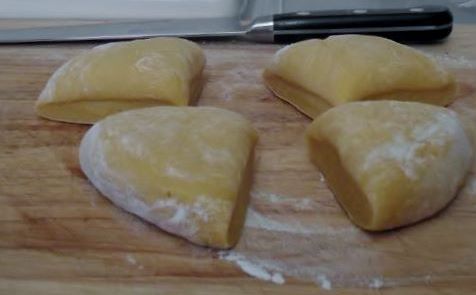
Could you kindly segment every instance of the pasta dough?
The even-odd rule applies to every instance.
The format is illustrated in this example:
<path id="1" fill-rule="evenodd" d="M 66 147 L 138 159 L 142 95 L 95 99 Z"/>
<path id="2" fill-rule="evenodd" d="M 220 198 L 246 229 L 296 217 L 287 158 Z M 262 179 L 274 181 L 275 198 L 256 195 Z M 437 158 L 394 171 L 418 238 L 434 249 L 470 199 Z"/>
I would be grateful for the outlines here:
<path id="1" fill-rule="evenodd" d="M 89 179 L 100 192 L 118 206 L 154 224 L 167 232 L 175 234 L 197 244 L 220 248 L 229 248 L 237 242 L 244 221 L 252 175 L 253 150 L 257 137 L 257 133 L 248 121 L 238 114 L 226 110 L 209 107 L 155 107 L 128 111 L 110 116 L 94 125 L 85 135 L 80 146 L 80 163 L 82 169 Z"/>
<path id="2" fill-rule="evenodd" d="M 299 42 L 284 48 L 276 53 L 272 62 L 263 73 L 263 77 L 266 84 L 277 96 L 293 105 L 309 117 L 314 118 L 319 114 L 334 106 L 353 101 L 383 99 L 392 100 L 416 101 L 439 105 L 447 105 L 453 101 L 455 94 L 455 81 L 451 74 L 421 53 L 407 46 L 380 37 L 359 35 L 332 36 L 324 40 L 315 39 Z"/>
<path id="3" fill-rule="evenodd" d="M 177 38 L 154 38 L 154 39 L 112 43 L 99 46 L 70 60 L 59 68 L 52 76 L 41 93 L 35 107 L 39 116 L 55 120 L 77 123 L 92 123 L 108 115 L 128 109 L 162 105 L 172 105 L 181 106 L 188 105 L 192 100 L 197 98 L 201 89 L 201 75 L 205 62 L 205 58 L 201 49 L 193 42 Z"/>
<path id="4" fill-rule="evenodd" d="M 324 175 L 328 185 L 353 222 L 366 230 L 385 230 L 409 224 L 428 217 L 444 207 L 455 195 L 462 184 L 470 168 L 473 151 L 467 136 L 456 114 L 446 108 L 413 102 L 376 101 L 374 102 L 355 102 L 336 107 L 319 116 L 308 128 L 307 136 L 311 158 Z"/>

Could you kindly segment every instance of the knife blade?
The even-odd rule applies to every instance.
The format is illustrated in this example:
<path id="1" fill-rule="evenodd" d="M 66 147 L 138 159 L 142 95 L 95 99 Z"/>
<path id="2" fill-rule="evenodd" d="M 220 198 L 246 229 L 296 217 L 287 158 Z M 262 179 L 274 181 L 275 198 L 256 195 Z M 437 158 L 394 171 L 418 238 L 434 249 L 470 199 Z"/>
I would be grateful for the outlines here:
<path id="1" fill-rule="evenodd" d="M 422 42 L 430 42 L 446 38 L 451 33 L 453 19 L 451 13 L 447 7 L 441 6 L 422 6 L 413 8 L 391 9 L 362 9 L 311 11 L 303 11 L 258 17 L 250 24 L 243 24 L 238 17 L 226 18 L 179 19 L 156 20 L 79 25 L 58 27 L 44 27 L 0 30 L 0 43 L 66 42 L 71 41 L 106 40 L 119 40 L 145 38 L 161 36 L 173 36 L 189 38 L 218 37 L 241 37 L 254 41 L 265 42 L 288 43 L 311 38 L 321 38 L 337 34 L 366 34 L 382 36 L 399 41 Z"/>

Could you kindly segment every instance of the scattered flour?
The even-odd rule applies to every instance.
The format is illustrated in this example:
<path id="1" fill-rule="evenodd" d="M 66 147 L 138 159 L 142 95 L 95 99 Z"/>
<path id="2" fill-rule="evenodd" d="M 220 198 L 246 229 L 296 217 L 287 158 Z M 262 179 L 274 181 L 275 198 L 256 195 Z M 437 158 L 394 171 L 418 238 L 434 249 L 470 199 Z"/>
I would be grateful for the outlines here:
<path id="1" fill-rule="evenodd" d="M 150 215 L 160 216 L 155 223 L 167 230 L 179 232 L 187 237 L 193 237 L 197 231 L 197 219 L 206 222 L 209 220 L 211 213 L 213 215 L 219 209 L 218 207 L 222 205 L 216 201 L 212 202 L 209 201 L 207 196 L 203 195 L 198 196 L 196 201 L 191 204 L 184 204 L 179 202 L 173 198 L 167 198 L 159 199 L 150 207 L 149 211 L 154 213 Z"/>
<path id="2" fill-rule="evenodd" d="M 320 285 L 322 289 L 327 290 L 331 290 L 332 288 L 332 284 L 330 280 L 328 279 L 326 275 L 318 275 L 316 279 L 316 282 Z"/>
<path id="3" fill-rule="evenodd" d="M 278 233 L 278 232 L 287 233 L 307 235 L 315 234 L 314 235 L 323 234 L 327 235 L 344 234 L 352 236 L 352 234 L 359 232 L 354 226 L 350 225 L 346 227 L 333 228 L 325 227 L 318 223 L 307 223 L 305 224 L 293 218 L 285 217 L 286 221 L 281 221 L 271 216 L 267 216 L 261 212 L 252 205 L 248 208 L 245 226 L 249 228 L 260 229 Z M 318 210 L 319 206 L 318 202 L 314 199 L 310 197 L 306 197 L 300 198 L 284 196 L 272 193 L 253 191 L 251 194 L 254 200 L 260 203 L 265 202 L 268 206 L 272 205 L 276 209 L 283 208 L 304 212 L 312 212 Z"/>
<path id="4" fill-rule="evenodd" d="M 221 98 L 226 101 L 237 99 L 244 95 L 247 96 L 250 91 L 254 93 L 265 93 L 264 87 L 261 83 L 261 69 L 255 66 L 251 67 L 242 65 L 230 67 L 225 70 L 219 78 L 211 80 L 205 87 L 205 94 L 209 91 L 213 93 L 213 95 Z M 230 81 L 233 83 L 222 82 L 224 81 Z"/>
<path id="5" fill-rule="evenodd" d="M 300 224 L 294 223 L 285 223 L 274 220 L 267 217 L 261 214 L 252 208 L 249 208 L 247 214 L 245 226 L 252 228 L 265 229 L 265 230 L 281 232 L 294 233 L 305 234 L 309 234 L 313 232 L 311 229 L 303 228 Z"/>
<path id="6" fill-rule="evenodd" d="M 174 223 L 179 223 L 186 219 L 188 215 L 188 209 L 182 206 L 178 206 L 180 207 L 177 207 L 173 216 L 170 220 L 169 218 L 169 222 Z"/>
<path id="7" fill-rule="evenodd" d="M 384 282 L 382 278 L 373 278 L 369 284 L 368 287 L 374 289 L 379 289 L 383 287 L 384 286 Z"/>
<path id="8" fill-rule="evenodd" d="M 348 287 L 378 289 L 387 286 L 399 286 L 411 283 L 420 283 L 429 284 L 428 276 L 413 276 L 409 274 L 407 277 L 391 278 L 384 277 L 379 273 L 368 274 L 363 272 L 359 275 L 356 270 L 347 266 L 363 264 L 369 265 L 377 264 L 380 259 L 379 246 L 371 241 L 367 233 L 359 230 L 349 223 L 344 226 L 337 226 L 333 223 L 323 223 L 319 216 L 317 203 L 311 198 L 298 198 L 259 191 L 252 191 L 252 199 L 244 229 L 244 233 L 238 245 L 232 250 L 220 251 L 219 258 L 234 263 L 245 273 L 258 279 L 278 284 L 284 284 L 287 277 L 309 282 L 313 282 L 323 290 L 330 290 L 336 287 Z M 304 219 L 280 218 L 280 209 L 293 207 L 294 211 L 301 206 L 291 205 L 302 201 L 311 203 L 316 219 Z M 263 206 L 267 210 L 260 210 L 256 204 Z M 310 213 L 307 208 L 302 212 Z M 349 243 L 355 247 L 348 247 Z"/>
<path id="9" fill-rule="evenodd" d="M 138 59 L 134 65 L 135 69 L 140 72 L 149 73 L 164 73 L 164 68 L 166 68 L 167 62 L 166 58 L 168 57 L 156 52 L 155 53 L 151 53 L 145 54 L 139 59 Z M 173 72 L 178 72 L 170 68 L 167 68 L 167 70 Z"/>
<path id="10" fill-rule="evenodd" d="M 476 7 L 476 0 L 468 0 L 470 1 L 466 1 L 457 5 L 460 7 L 467 8 L 472 8 Z"/>
<path id="11" fill-rule="evenodd" d="M 188 179 L 193 178 L 193 175 L 177 168 L 171 165 L 167 165 L 164 171 L 167 176 L 185 179 Z"/>
<path id="12" fill-rule="evenodd" d="M 293 209 L 298 210 L 306 210 L 315 209 L 318 207 L 318 203 L 313 198 L 309 197 L 298 198 L 294 197 L 288 197 L 279 195 L 272 193 L 259 192 L 255 191 L 250 193 L 255 199 L 270 203 L 276 205 L 285 205 Z"/>
<path id="13" fill-rule="evenodd" d="M 125 134 L 121 136 L 120 135 L 119 139 L 124 148 L 133 155 L 139 158 L 146 158 L 150 156 L 150 151 L 149 151 L 142 145 L 138 144 L 137 136 L 129 134 Z"/>
<path id="14" fill-rule="evenodd" d="M 244 272 L 253 277 L 263 280 L 272 282 L 276 284 L 282 284 L 286 282 L 282 274 L 278 272 L 271 272 L 261 265 L 255 262 L 252 262 L 242 255 L 235 253 L 231 251 L 221 251 L 218 256 L 222 259 L 236 263 Z"/>
<path id="15" fill-rule="evenodd" d="M 275 203 L 282 202 L 285 197 L 277 195 L 273 193 L 267 193 L 254 191 L 250 194 L 255 198 L 264 199 L 262 200 L 268 201 L 272 203 Z"/>
<path id="16" fill-rule="evenodd" d="M 133 265 L 136 265 L 137 263 L 137 261 L 133 255 L 129 254 L 128 253 L 125 257 L 125 260 L 129 263 Z"/>
<path id="17" fill-rule="evenodd" d="M 321 173 L 319 173 L 319 178 L 320 182 L 325 183 L 326 182 L 323 174 Z"/>
<path id="18" fill-rule="evenodd" d="M 136 268 L 140 270 L 144 269 L 144 266 L 138 262 L 134 256 L 135 255 L 130 254 L 126 254 L 125 257 L 125 261 L 129 264 L 136 267 Z"/>
<path id="19" fill-rule="evenodd" d="M 332 288 L 331 278 L 323 272 L 327 269 L 320 266 L 314 254 L 319 247 L 319 240 L 324 237 L 352 237 L 356 231 L 354 227 L 336 228 L 331 228 L 315 223 L 305 224 L 299 220 L 286 218 L 286 222 L 275 219 L 280 216 L 266 215 L 256 208 L 252 203 L 248 209 L 244 235 L 235 249 L 230 251 L 220 251 L 219 258 L 236 263 L 245 273 L 256 278 L 280 284 L 285 282 L 284 275 L 304 280 L 313 281 L 323 289 L 328 290 Z M 255 202 L 264 203 L 277 209 L 282 206 L 304 212 L 309 212 L 309 208 L 316 210 L 318 204 L 311 198 L 298 198 L 283 196 L 271 193 L 253 191 L 252 195 Z M 275 253 L 263 251 L 264 247 L 273 247 Z"/>
<path id="20" fill-rule="evenodd" d="M 471 60 L 463 56 L 454 56 L 447 54 L 434 54 L 426 52 L 425 54 L 432 59 L 443 66 L 448 68 L 467 69 L 472 69 L 476 68 L 476 62 L 475 60 Z"/>
<path id="21" fill-rule="evenodd" d="M 464 187 L 463 192 L 466 194 L 471 196 L 472 197 L 476 196 L 476 178 L 472 177 L 471 177 L 468 181 Z"/>
<path id="22" fill-rule="evenodd" d="M 314 205 L 314 201 L 310 198 L 302 198 L 295 200 L 295 208 L 299 209 L 300 210 L 305 210 L 310 208 Z"/>

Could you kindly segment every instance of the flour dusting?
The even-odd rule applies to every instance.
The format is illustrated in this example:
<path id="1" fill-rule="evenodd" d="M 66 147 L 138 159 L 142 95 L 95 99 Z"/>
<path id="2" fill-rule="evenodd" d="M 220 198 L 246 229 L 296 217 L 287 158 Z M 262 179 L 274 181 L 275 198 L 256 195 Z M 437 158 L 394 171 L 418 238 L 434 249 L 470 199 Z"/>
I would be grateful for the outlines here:
<path id="1" fill-rule="evenodd" d="M 259 93 L 263 91 L 264 87 L 261 82 L 261 75 L 262 69 L 254 66 L 250 67 L 242 65 L 232 67 L 228 68 L 223 72 L 221 76 L 211 83 L 206 86 L 206 92 L 209 91 L 213 92 L 212 96 L 216 96 L 226 101 L 236 99 L 242 96 L 247 96 L 251 93 Z"/>
<path id="2" fill-rule="evenodd" d="M 299 198 L 254 190 L 252 194 L 252 201 L 249 208 L 243 234 L 237 246 L 233 250 L 219 251 L 219 258 L 234 263 L 245 273 L 255 278 L 279 284 L 285 283 L 288 277 L 307 282 L 313 282 L 323 290 L 330 290 L 334 288 L 343 287 L 377 289 L 387 286 L 396 286 L 419 283 L 428 284 L 428 275 L 409 275 L 405 277 L 386 277 L 379 269 L 382 255 L 378 244 L 374 243 L 372 235 L 358 229 L 348 221 L 344 214 L 338 216 L 346 222 L 334 222 L 334 217 L 330 218 L 321 215 L 326 214 L 321 211 L 317 201 L 312 198 Z M 309 218 L 299 219 L 289 215 L 282 218 L 280 212 L 285 212 L 290 208 L 294 209 L 293 214 L 310 216 Z M 388 263 L 400 263 L 401 256 L 395 256 L 395 261 Z M 369 268 L 355 268 L 355 266 L 366 264 Z M 303 204 L 308 204 L 307 209 Z"/>
<path id="3" fill-rule="evenodd" d="M 198 224 L 201 222 L 207 222 L 212 214 L 219 210 L 220 204 L 216 201 L 210 201 L 208 197 L 201 194 L 200 196 L 196 197 L 195 201 L 189 204 L 181 203 L 174 198 L 165 198 L 159 199 L 151 206 L 148 214 L 150 219 L 154 219 L 156 224 L 162 228 L 174 232 L 178 232 L 187 237 L 193 237 L 198 232 Z"/>
<path id="4" fill-rule="evenodd" d="M 327 182 L 325 180 L 325 179 L 324 175 L 321 173 L 319 173 L 319 181 L 323 183 Z"/>
<path id="5" fill-rule="evenodd" d="M 459 7 L 468 8 L 472 8 L 476 7 L 476 0 L 468 0 L 470 1 L 466 1 L 462 3 L 459 3 L 458 5 Z"/>
<path id="6" fill-rule="evenodd" d="M 246 223 L 244 224 L 248 227 L 253 228 L 263 229 L 271 231 L 284 232 L 293 233 L 308 234 L 312 233 L 312 230 L 303 227 L 297 223 L 285 223 L 274 220 L 267 217 L 259 213 L 252 208 L 249 208 L 247 214 Z"/>
<path id="7" fill-rule="evenodd" d="M 383 287 L 384 285 L 384 281 L 380 278 L 373 278 L 369 284 L 369 288 L 375 289 L 379 289 Z"/>
<path id="8" fill-rule="evenodd" d="M 310 197 L 297 198 L 293 197 L 288 197 L 272 193 L 253 191 L 251 194 L 255 200 L 260 200 L 274 204 L 278 206 L 284 205 L 294 210 L 308 210 L 319 207 L 316 200 Z"/>
<path id="9" fill-rule="evenodd" d="M 166 56 L 163 55 L 157 52 L 153 53 L 150 53 L 139 58 L 134 65 L 135 69 L 139 71 L 140 72 L 151 73 L 158 72 L 156 71 L 162 72 L 167 64 L 166 61 Z M 168 69 L 166 70 L 174 71 L 176 71 L 172 69 Z"/>
<path id="10" fill-rule="evenodd" d="M 466 136 L 462 133 L 461 128 L 454 112 L 449 113 L 438 112 L 425 122 L 414 126 L 408 133 L 406 129 L 394 132 L 393 138 L 389 141 L 375 146 L 367 156 L 364 164 L 363 169 L 366 170 L 387 160 L 395 162 L 409 179 L 417 179 L 418 175 L 417 171 L 434 159 L 435 155 L 420 153 L 423 149 L 429 146 L 442 146 L 449 145 L 454 141 L 457 145 L 462 142 L 466 144 Z M 389 129 L 394 127 L 389 124 Z"/>
<path id="11" fill-rule="evenodd" d="M 115 170 L 111 169 L 105 152 L 106 144 L 100 141 L 95 140 L 102 131 L 102 127 L 96 124 L 86 134 L 81 144 L 79 156 L 81 168 L 98 190 L 120 208 L 139 216 L 162 229 L 166 231 L 175 233 L 184 237 L 190 240 L 194 240 L 197 236 L 199 224 L 207 221 L 225 206 L 224 201 L 216 200 L 211 201 L 209 196 L 203 195 L 199 195 L 191 203 L 183 202 L 172 196 L 170 192 L 164 192 L 164 195 L 157 198 L 155 202 L 151 204 L 146 202 L 138 196 L 140 195 L 134 186 L 128 184 L 123 175 Z M 95 158 L 95 164 L 90 163 Z M 141 150 L 140 154 L 144 154 Z M 94 152 L 94 156 L 90 154 Z"/>
<path id="12" fill-rule="evenodd" d="M 193 175 L 185 171 L 181 170 L 180 169 L 169 164 L 170 165 L 165 166 L 164 173 L 169 176 L 172 177 L 180 178 L 185 179 L 190 179 L 194 177 Z"/>
<path id="13" fill-rule="evenodd" d="M 220 258 L 228 261 L 235 262 L 244 272 L 253 277 L 263 280 L 272 282 L 276 284 L 282 284 L 286 282 L 282 274 L 278 272 L 273 272 L 269 271 L 264 267 L 258 263 L 250 261 L 245 257 L 243 255 L 237 254 L 231 251 L 223 251 L 219 253 Z"/>
<path id="14" fill-rule="evenodd" d="M 463 190 L 464 193 L 472 197 L 476 197 L 476 178 L 472 177 L 467 181 L 467 182 Z"/>
<path id="15" fill-rule="evenodd" d="M 425 52 L 426 55 L 431 59 L 444 66 L 445 67 L 455 69 L 472 69 L 476 68 L 476 62 L 475 60 L 471 60 L 463 56 L 455 56 L 448 54 L 434 54 Z"/>
<path id="16" fill-rule="evenodd" d="M 319 240 L 334 236 L 342 241 L 345 237 L 352 237 L 357 231 L 353 226 L 338 227 L 328 227 L 317 222 L 304 223 L 296 219 L 287 217 L 282 220 L 276 219 L 280 215 L 274 216 L 262 212 L 252 203 L 248 209 L 244 232 L 239 244 L 232 251 L 220 251 L 220 258 L 234 263 L 249 275 L 264 280 L 280 284 L 285 282 L 285 276 L 314 282 L 323 289 L 330 290 L 333 284 L 331 277 L 326 274 L 326 266 L 321 265 L 314 254 L 319 247 Z M 253 200 L 261 204 L 265 203 L 277 210 L 283 207 L 299 212 L 309 212 L 318 208 L 316 201 L 311 198 L 298 198 L 258 191 L 252 191 Z M 263 251 L 268 248 L 274 248 L 275 252 Z"/>
<path id="17" fill-rule="evenodd" d="M 330 280 L 324 275 L 318 275 L 316 279 L 317 283 L 320 284 L 321 288 L 325 290 L 331 290 L 332 288 L 332 284 Z"/>
<path id="18" fill-rule="evenodd" d="M 130 264 L 135 265 L 137 264 L 137 262 L 134 256 L 130 254 L 127 254 L 125 257 L 126 261 Z"/>

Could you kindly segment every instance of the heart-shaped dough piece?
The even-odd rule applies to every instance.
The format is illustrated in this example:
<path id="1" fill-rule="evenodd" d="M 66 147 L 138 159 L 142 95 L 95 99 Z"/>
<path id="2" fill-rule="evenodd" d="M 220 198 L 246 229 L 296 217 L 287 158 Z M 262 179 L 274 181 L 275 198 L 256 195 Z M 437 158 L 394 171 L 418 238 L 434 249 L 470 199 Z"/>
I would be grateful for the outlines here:
<path id="1" fill-rule="evenodd" d="M 128 111 L 113 115 L 97 123 L 85 134 L 80 147 L 80 163 L 82 169 L 89 179 L 100 192 L 118 206 L 156 225 L 166 231 L 184 238 L 197 244 L 220 248 L 231 248 L 238 240 L 244 222 L 252 176 L 253 151 L 257 138 L 257 133 L 249 122 L 239 114 L 227 110 L 210 107 L 155 107 Z"/>
<path id="2" fill-rule="evenodd" d="M 329 37 L 323 40 L 317 39 L 307 40 L 290 45 L 278 51 L 275 55 L 273 60 L 263 73 L 263 77 L 266 84 L 277 96 L 293 105 L 309 117 L 314 118 L 319 114 L 334 106 L 353 101 L 364 100 L 395 100 L 423 102 L 438 105 L 447 105 L 454 100 L 456 85 L 453 76 L 435 62 L 420 52 L 412 48 L 381 37 L 360 35 L 341 35 Z"/>
<path id="3" fill-rule="evenodd" d="M 354 223 L 367 230 L 385 230 L 409 224 L 431 216 L 451 201 L 462 185 L 471 165 L 473 151 L 469 140 L 456 114 L 452 111 L 442 107 L 412 102 L 377 101 L 373 102 L 355 102 L 333 108 L 318 117 L 308 128 L 307 135 L 311 159 L 319 168 L 323 174 L 329 187 Z"/>
<path id="4" fill-rule="evenodd" d="M 205 64 L 205 57 L 199 46 L 190 41 L 177 38 L 162 38 L 111 43 L 98 46 L 72 59 L 60 67 L 51 77 L 37 100 L 36 107 L 37 114 L 48 119 L 76 123 L 93 123 L 111 114 L 130 109 L 162 105 L 186 106 L 199 96 L 202 84 L 201 74 Z"/>

